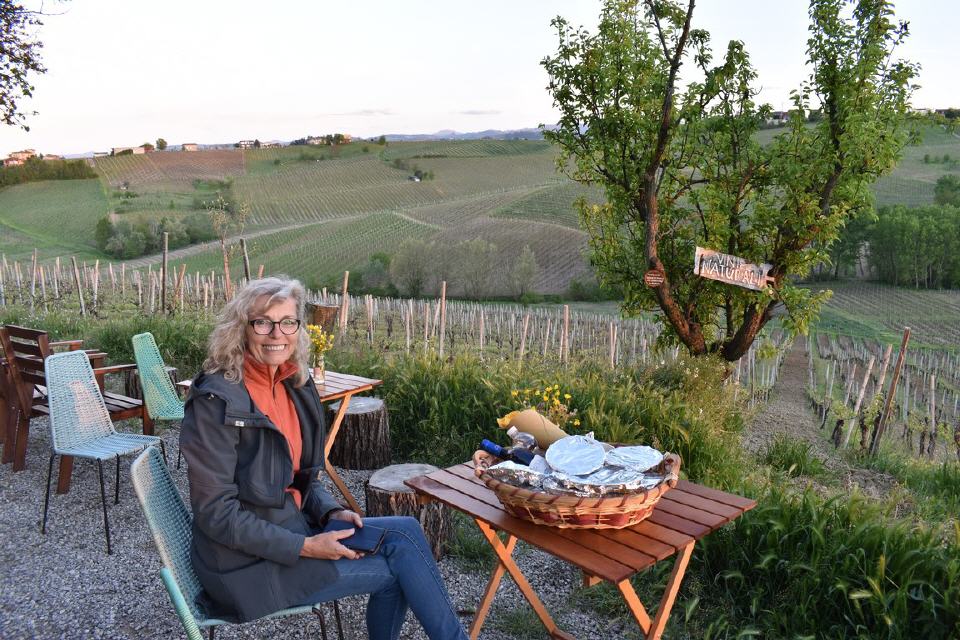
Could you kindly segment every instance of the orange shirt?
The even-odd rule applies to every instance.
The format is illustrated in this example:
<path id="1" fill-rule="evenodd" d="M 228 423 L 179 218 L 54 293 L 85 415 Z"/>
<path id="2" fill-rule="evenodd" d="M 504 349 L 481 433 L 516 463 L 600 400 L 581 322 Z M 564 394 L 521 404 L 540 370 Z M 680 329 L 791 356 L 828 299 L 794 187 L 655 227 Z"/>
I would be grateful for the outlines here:
<path id="1" fill-rule="evenodd" d="M 297 374 L 298 370 L 297 366 L 290 362 L 285 362 L 279 367 L 273 380 L 271 380 L 268 367 L 256 361 L 247 354 L 244 360 L 243 373 L 243 382 L 254 403 L 271 421 L 281 431 L 287 442 L 292 460 L 294 474 L 299 470 L 302 451 L 302 438 L 300 422 L 293 402 L 281 381 Z M 288 486 L 286 491 L 290 492 L 299 508 L 301 507 L 302 496 L 296 488 Z"/>

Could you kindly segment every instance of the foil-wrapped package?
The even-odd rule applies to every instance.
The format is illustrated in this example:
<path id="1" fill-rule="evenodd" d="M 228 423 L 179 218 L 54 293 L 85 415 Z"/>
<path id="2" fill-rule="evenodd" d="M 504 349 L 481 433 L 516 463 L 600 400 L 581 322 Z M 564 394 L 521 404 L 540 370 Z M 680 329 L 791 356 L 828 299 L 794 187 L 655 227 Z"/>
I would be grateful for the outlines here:
<path id="1" fill-rule="evenodd" d="M 582 476 L 575 476 L 554 472 L 549 476 L 559 487 L 575 491 L 577 495 L 594 496 L 602 496 L 616 494 L 628 494 L 655 487 L 662 481 L 663 477 L 657 474 L 647 474 L 638 470 L 606 466 L 588 475 Z"/>
<path id="2" fill-rule="evenodd" d="M 553 470 L 568 475 L 587 475 L 599 469 L 603 466 L 606 453 L 602 445 L 594 439 L 578 435 L 563 438 L 553 443 L 546 452 L 546 460 Z"/>
<path id="3" fill-rule="evenodd" d="M 542 485 L 544 474 L 537 471 L 528 466 L 516 463 L 508 460 L 489 467 L 485 472 L 495 479 L 513 486 L 522 487 L 527 487 L 539 489 Z"/>
<path id="4" fill-rule="evenodd" d="M 663 453 L 649 446 L 627 446 L 613 449 L 607 452 L 605 459 L 605 465 L 640 471 L 645 471 L 654 467 L 660 464 L 664 457 Z"/>

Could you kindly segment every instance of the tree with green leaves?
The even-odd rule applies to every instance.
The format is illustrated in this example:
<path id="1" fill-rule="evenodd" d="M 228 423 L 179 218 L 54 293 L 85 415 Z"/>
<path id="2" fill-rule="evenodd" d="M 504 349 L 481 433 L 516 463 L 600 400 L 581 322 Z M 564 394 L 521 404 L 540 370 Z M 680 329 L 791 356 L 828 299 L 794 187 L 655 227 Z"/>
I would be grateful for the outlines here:
<path id="1" fill-rule="evenodd" d="M 946 205 L 960 206 L 960 177 L 951 174 L 947 174 L 942 176 L 937 180 L 934 191 L 935 201 L 937 204 Z"/>
<path id="2" fill-rule="evenodd" d="M 164 138 L 160 137 L 156 141 L 156 149 L 162 151 L 166 149 L 168 145 L 167 141 Z"/>
<path id="3" fill-rule="evenodd" d="M 536 259 L 536 256 L 530 246 L 525 244 L 516 259 L 510 270 L 510 284 L 512 292 L 517 299 L 521 299 L 526 295 L 532 292 L 534 284 L 539 273 L 539 266 Z"/>
<path id="4" fill-rule="evenodd" d="M 3 0 L 0 4 L 0 119 L 5 125 L 18 126 L 28 131 L 29 127 L 25 123 L 25 118 L 37 112 L 23 113 L 18 105 L 23 99 L 32 97 L 34 89 L 30 79 L 30 74 L 41 74 L 47 72 L 41 61 L 40 49 L 44 45 L 35 37 L 35 31 L 43 24 L 39 18 L 41 12 L 28 10 L 21 4 Z"/>
<path id="5" fill-rule="evenodd" d="M 771 109 L 756 103 L 756 76 L 742 42 L 731 41 L 715 63 L 707 31 L 692 27 L 695 0 L 605 0 L 596 33 L 573 27 L 560 16 L 553 21 L 559 40 L 558 51 L 542 63 L 549 75 L 548 89 L 560 114 L 556 129 L 543 134 L 560 148 L 558 167 L 580 183 L 602 185 L 608 204 L 592 206 L 579 202 L 580 221 L 589 235 L 590 255 L 603 284 L 623 290 L 626 313 L 658 308 L 663 312 L 664 338 L 679 341 L 694 355 L 716 353 L 730 362 L 739 359 L 780 306 L 786 309 L 784 324 L 789 330 L 803 332 L 829 294 L 797 287 L 792 281 L 827 259 L 827 251 L 847 219 L 870 204 L 869 184 L 893 167 L 909 137 L 904 128 L 916 65 L 895 58 L 895 50 L 907 34 L 907 24 L 895 22 L 891 5 L 883 0 L 812 0 L 809 8 L 808 79 L 794 92 L 788 124 L 769 146 L 759 145 L 755 135 Z M 693 257 L 697 245 L 772 265 L 770 285 L 759 293 L 694 276 Z M 652 289 L 643 285 L 643 274 L 650 269 L 664 272 L 664 281 Z M 821 120 L 809 124 L 807 115 L 819 108 Z"/>
<path id="6" fill-rule="evenodd" d="M 429 274 L 430 246 L 425 241 L 411 237 L 401 243 L 396 253 L 390 261 L 389 272 L 392 283 L 401 291 L 411 297 L 418 297 L 426 285 Z"/>
<path id="7" fill-rule="evenodd" d="M 242 235 L 248 214 L 248 208 L 245 204 L 237 205 L 226 198 L 219 192 L 213 201 L 206 203 L 206 209 L 214 232 L 219 242 L 223 259 L 224 275 L 226 286 L 226 300 L 232 299 L 233 293 L 230 272 L 230 250 L 227 245 L 227 240 L 233 232 Z"/>

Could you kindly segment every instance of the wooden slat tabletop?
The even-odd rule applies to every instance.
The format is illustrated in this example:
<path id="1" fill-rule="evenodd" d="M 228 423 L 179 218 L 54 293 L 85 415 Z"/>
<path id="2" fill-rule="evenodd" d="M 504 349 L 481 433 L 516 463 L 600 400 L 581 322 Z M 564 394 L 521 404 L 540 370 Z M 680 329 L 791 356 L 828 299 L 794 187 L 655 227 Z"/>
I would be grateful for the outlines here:
<path id="1" fill-rule="evenodd" d="M 322 402 L 339 399 L 347 395 L 370 390 L 374 387 L 382 384 L 382 380 L 373 379 L 330 371 L 326 371 L 325 384 L 316 386 Z M 191 387 L 192 380 L 179 381 L 178 386 L 186 389 Z"/>
<path id="2" fill-rule="evenodd" d="M 435 499 L 553 554 L 579 567 L 587 573 L 615 583 L 625 579 L 660 560 L 666 559 L 691 542 L 700 539 L 755 506 L 755 501 L 692 483 L 683 481 L 663 496 L 649 518 L 635 525 L 622 529 L 565 529 L 535 524 L 509 515 L 493 492 L 475 477 L 472 463 L 465 463 L 406 481 L 409 486 L 422 495 Z"/>

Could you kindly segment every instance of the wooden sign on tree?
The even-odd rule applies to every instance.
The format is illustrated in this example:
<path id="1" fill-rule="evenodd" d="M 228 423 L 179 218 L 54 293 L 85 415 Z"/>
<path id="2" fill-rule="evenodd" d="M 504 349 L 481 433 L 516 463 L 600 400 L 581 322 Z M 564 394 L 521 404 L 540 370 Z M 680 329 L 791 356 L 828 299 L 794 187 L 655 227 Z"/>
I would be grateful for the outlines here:
<path id="1" fill-rule="evenodd" d="M 767 275 L 773 266 L 766 263 L 756 265 L 748 262 L 742 258 L 712 250 L 696 247 L 694 266 L 694 273 L 702 277 L 719 281 L 759 291 L 764 289 L 771 278 Z"/>

